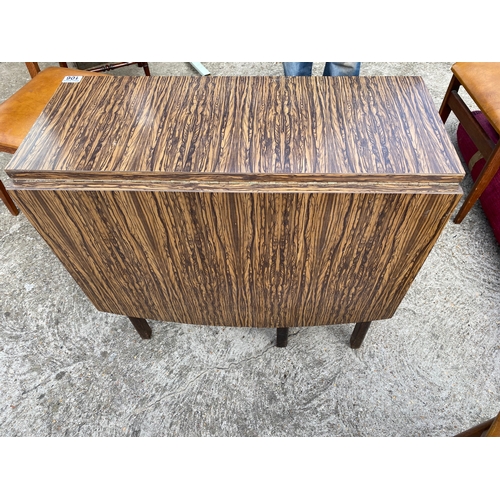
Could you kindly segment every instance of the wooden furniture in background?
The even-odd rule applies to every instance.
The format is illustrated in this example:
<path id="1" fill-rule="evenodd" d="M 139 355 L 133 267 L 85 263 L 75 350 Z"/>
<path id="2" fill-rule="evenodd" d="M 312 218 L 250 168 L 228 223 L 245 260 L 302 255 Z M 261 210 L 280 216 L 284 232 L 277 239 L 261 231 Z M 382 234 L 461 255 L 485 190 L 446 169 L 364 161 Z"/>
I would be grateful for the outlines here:
<path id="1" fill-rule="evenodd" d="M 451 80 L 440 109 L 440 115 L 444 123 L 452 110 L 486 161 L 485 165 L 454 220 L 455 224 L 461 222 L 484 191 L 497 172 L 500 167 L 500 140 L 495 145 L 485 132 L 458 93 L 461 86 L 465 89 L 496 131 L 500 134 L 500 63 L 483 63 L 457 62 L 451 67 L 453 74 Z"/>
<path id="2" fill-rule="evenodd" d="M 144 70 L 146 76 L 150 76 L 150 72 L 149 67 L 147 62 L 121 62 L 119 63 L 112 63 L 86 68 L 85 71 L 96 72 L 104 72 L 136 64 Z M 40 68 L 38 62 L 25 62 L 27 68 L 32 78 L 40 72 Z M 59 62 L 60 67 L 68 68 L 68 64 L 65 62 Z"/>
<path id="3" fill-rule="evenodd" d="M 37 74 L 32 74 L 32 80 L 25 85 L 0 105 L 0 151 L 13 154 L 18 148 L 42 111 L 65 76 L 92 75 L 95 73 L 73 69 L 58 67 L 50 67 Z M 18 215 L 19 211 L 0 180 L 0 198 L 6 205 L 12 215 Z M 28 64 L 37 64 L 35 63 L 26 63 L 29 69 Z"/>
<path id="4" fill-rule="evenodd" d="M 496 417 L 491 419 L 461 433 L 455 437 L 500 437 L 500 412 Z"/>
<path id="5" fill-rule="evenodd" d="M 463 169 L 421 77 L 296 77 L 110 77 L 103 79 L 87 76 L 79 83 L 61 85 L 7 168 L 12 196 L 98 310 L 128 316 L 142 337 L 149 338 L 152 332 L 144 318 L 184 323 L 278 329 L 278 345 L 286 346 L 289 327 L 357 323 L 350 342 L 353 349 L 360 346 L 372 320 L 391 318 L 460 199 Z"/>
<path id="6" fill-rule="evenodd" d="M 19 212 L 12 199 L 6 189 L 2 181 L 0 181 L 0 198 L 12 215 L 18 216 Z"/>
<path id="7" fill-rule="evenodd" d="M 89 68 L 84 68 L 88 71 L 97 72 L 106 72 L 125 67 L 132 65 L 136 65 L 140 68 L 143 68 L 144 72 L 146 76 L 151 76 L 148 63 L 146 62 L 115 62 L 113 63 L 106 63 L 101 65 L 93 66 Z M 64 64 L 63 62 L 59 64 Z"/>

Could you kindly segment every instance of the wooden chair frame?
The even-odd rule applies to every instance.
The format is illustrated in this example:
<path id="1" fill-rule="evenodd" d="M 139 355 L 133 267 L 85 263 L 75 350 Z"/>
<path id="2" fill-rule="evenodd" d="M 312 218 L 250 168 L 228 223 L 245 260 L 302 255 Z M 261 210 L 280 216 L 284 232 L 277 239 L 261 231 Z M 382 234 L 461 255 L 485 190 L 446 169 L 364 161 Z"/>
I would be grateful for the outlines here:
<path id="1" fill-rule="evenodd" d="M 475 426 L 455 436 L 456 437 L 500 437 L 500 413 L 496 417 Z"/>
<path id="2" fill-rule="evenodd" d="M 496 174 L 500 167 L 500 140 L 495 144 L 488 136 L 463 100 L 458 93 L 459 89 L 462 84 L 457 77 L 453 75 L 441 106 L 439 113 L 444 124 L 452 110 L 482 155 L 486 160 L 486 164 L 478 177 L 455 218 L 454 222 L 458 224 L 462 221 Z"/>
<path id="3" fill-rule="evenodd" d="M 2 181 L 0 181 L 0 198 L 6 206 L 10 213 L 15 216 L 19 215 L 19 211 L 15 205 L 12 199 L 5 188 L 5 187 Z"/>
<path id="4" fill-rule="evenodd" d="M 112 63 L 94 67 L 86 69 L 86 71 L 99 72 L 104 72 L 136 64 L 144 70 L 146 76 L 151 76 L 148 63 L 146 62 L 120 62 L 118 63 Z M 41 71 L 38 62 L 25 62 L 26 66 L 32 78 Z M 66 62 L 59 62 L 59 66 L 67 68 L 68 66 Z"/>

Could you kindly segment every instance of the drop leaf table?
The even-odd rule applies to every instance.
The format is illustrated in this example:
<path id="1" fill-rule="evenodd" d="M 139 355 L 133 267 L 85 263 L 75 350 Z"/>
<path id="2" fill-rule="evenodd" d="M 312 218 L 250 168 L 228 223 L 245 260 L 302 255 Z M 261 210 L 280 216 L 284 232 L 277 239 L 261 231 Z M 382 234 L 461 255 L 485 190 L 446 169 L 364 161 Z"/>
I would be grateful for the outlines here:
<path id="1" fill-rule="evenodd" d="M 206 325 L 276 328 L 278 346 L 286 346 L 289 327 L 355 323 L 350 347 L 359 348 L 371 322 L 392 317 L 461 197 L 460 182 L 465 173 L 421 77 L 96 77 L 87 75 L 76 81 L 63 81 L 7 167 L 9 193 L 98 310 L 128 316 L 143 339 L 152 337 L 147 319 Z"/>

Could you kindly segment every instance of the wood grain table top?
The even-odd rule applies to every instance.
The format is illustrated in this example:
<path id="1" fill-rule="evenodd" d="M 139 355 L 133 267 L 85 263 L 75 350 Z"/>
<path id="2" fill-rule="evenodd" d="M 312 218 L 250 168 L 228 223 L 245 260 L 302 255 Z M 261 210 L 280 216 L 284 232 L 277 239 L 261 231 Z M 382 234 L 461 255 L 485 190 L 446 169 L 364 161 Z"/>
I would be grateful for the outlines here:
<path id="1" fill-rule="evenodd" d="M 14 156 L 6 171 L 12 179 L 59 181 L 70 179 L 88 180 L 131 179 L 138 181 L 228 182 L 249 181 L 307 182 L 343 182 L 382 179 L 394 183 L 417 182 L 456 183 L 464 177 L 464 170 L 421 77 L 118 77 L 101 78 L 86 76 L 78 83 L 62 83 Z"/>

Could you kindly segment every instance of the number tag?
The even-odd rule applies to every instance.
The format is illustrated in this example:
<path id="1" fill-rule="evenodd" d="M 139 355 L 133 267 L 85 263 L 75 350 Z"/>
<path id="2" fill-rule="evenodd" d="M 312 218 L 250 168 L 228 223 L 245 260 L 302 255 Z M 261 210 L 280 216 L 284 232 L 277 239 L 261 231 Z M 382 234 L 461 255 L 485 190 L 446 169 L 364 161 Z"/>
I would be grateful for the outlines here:
<path id="1" fill-rule="evenodd" d="M 62 83 L 78 83 L 82 80 L 83 76 L 66 76 L 62 81 Z"/>

